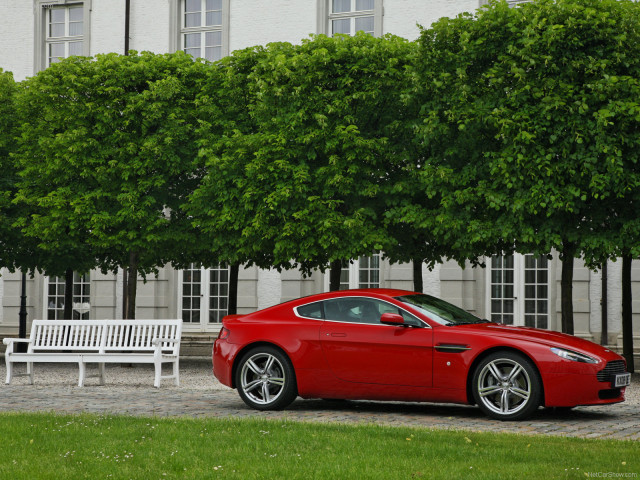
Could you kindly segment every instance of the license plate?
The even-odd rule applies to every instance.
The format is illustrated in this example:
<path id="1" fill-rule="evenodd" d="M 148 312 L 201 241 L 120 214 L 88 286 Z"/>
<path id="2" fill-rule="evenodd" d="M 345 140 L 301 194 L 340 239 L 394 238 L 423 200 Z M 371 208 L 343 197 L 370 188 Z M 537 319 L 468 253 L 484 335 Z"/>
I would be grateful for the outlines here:
<path id="1" fill-rule="evenodd" d="M 615 387 L 622 387 L 630 385 L 631 381 L 631 374 L 629 373 L 624 373 L 626 374 L 621 374 L 615 375 L 613 385 Z"/>

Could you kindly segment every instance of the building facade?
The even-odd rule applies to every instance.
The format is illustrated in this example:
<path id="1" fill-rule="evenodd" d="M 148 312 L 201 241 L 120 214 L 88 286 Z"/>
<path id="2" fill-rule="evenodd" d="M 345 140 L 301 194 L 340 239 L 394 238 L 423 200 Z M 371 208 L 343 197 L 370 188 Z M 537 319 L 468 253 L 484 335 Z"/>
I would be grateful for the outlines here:
<path id="1" fill-rule="evenodd" d="M 13 72 L 15 80 L 27 78 L 63 57 L 135 50 L 162 53 L 184 50 L 196 57 L 217 60 L 235 50 L 276 41 L 298 42 L 312 34 L 354 33 L 360 30 L 378 36 L 389 33 L 412 39 L 419 37 L 419 25 L 428 26 L 439 18 L 477 9 L 484 0 L 201 0 L 0 0 L 0 69 Z M 484 318 L 511 324 L 560 330 L 560 264 L 557 253 L 550 258 L 527 255 L 498 256 L 485 259 L 485 268 L 445 263 L 430 271 L 423 269 L 425 292 L 439 296 Z M 185 335 L 216 335 L 226 308 L 229 274 L 227 268 L 205 269 L 194 266 L 188 270 L 161 269 L 158 276 L 139 283 L 136 316 L 140 318 L 183 318 Z M 616 347 L 621 347 L 621 262 L 609 262 L 606 275 L 588 270 L 577 260 L 574 281 L 575 332 L 579 336 Z M 297 270 L 279 272 L 252 267 L 240 270 L 238 307 L 239 314 L 328 289 L 328 273 L 317 272 L 305 279 Z M 76 275 L 74 286 L 74 318 L 123 318 L 123 272 L 106 275 L 96 271 L 83 276 Z M 413 289 L 411 265 L 391 265 L 378 255 L 360 258 L 343 271 L 342 288 L 383 287 Z M 58 318 L 64 306 L 64 281 L 37 274 L 27 278 L 27 318 Z M 0 279 L 0 336 L 17 335 L 21 277 L 3 270 Z M 633 265 L 634 312 L 640 312 L 640 267 Z M 636 345 L 640 345 L 640 324 L 634 318 Z M 603 322 L 607 325 L 607 338 L 602 340 Z M 607 301 L 603 304 L 603 277 Z"/>

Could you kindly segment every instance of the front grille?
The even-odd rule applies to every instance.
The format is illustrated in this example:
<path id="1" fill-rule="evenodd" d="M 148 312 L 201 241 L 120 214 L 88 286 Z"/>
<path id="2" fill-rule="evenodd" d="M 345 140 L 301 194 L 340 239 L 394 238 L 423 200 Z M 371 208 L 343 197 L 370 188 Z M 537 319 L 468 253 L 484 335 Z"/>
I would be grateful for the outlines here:
<path id="1" fill-rule="evenodd" d="M 608 362 L 604 369 L 597 373 L 597 377 L 598 381 L 603 382 L 611 381 L 611 377 L 614 375 L 624 373 L 626 372 L 625 363 L 622 359 Z"/>

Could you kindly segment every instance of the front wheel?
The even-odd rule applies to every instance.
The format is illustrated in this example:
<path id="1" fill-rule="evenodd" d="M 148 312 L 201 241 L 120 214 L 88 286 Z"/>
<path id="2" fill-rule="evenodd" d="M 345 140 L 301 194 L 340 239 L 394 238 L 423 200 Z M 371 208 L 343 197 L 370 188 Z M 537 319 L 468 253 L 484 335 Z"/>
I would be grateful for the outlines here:
<path id="1" fill-rule="evenodd" d="M 529 359 L 517 353 L 505 351 L 493 353 L 484 359 L 477 367 L 474 372 L 472 382 L 472 389 L 474 398 L 479 407 L 490 417 L 501 420 L 521 420 L 531 415 L 540 406 L 542 395 L 542 383 L 535 367 Z"/>
<path id="2" fill-rule="evenodd" d="M 252 349 L 245 353 L 240 360 L 236 373 L 236 385 L 240 396 L 247 405 L 258 410 L 280 410 L 288 406 L 297 397 L 297 389 L 294 369 L 286 355 L 276 348 L 268 346 L 260 346 Z"/>

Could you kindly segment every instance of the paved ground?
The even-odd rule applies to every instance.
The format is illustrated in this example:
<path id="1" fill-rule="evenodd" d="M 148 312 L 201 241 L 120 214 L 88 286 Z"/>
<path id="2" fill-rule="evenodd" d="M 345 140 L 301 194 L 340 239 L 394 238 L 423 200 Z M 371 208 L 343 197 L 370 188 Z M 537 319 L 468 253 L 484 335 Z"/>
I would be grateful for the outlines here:
<path id="1" fill-rule="evenodd" d="M 534 417 L 524 422 L 500 422 L 486 418 L 476 407 L 434 404 L 359 402 L 332 402 L 298 399 L 284 412 L 258 412 L 245 406 L 235 391 L 221 385 L 212 378 L 209 361 L 183 361 L 181 365 L 181 387 L 174 387 L 170 381 L 165 381 L 160 389 L 153 388 L 153 367 L 145 365 L 128 368 L 117 365 L 107 367 L 107 385 L 99 386 L 96 379 L 88 379 L 84 388 L 77 387 L 77 365 L 36 365 L 34 386 L 28 385 L 27 377 L 15 377 L 11 385 L 0 384 L 0 411 L 52 411 L 64 413 L 112 413 L 147 416 L 238 417 L 268 418 L 320 422 L 369 423 L 402 426 L 551 435 L 640 440 L 640 403 L 635 400 L 616 405 L 593 407 L 579 407 L 569 412 L 563 413 L 540 409 Z M 634 374 L 631 389 L 640 389 L 640 374 Z M 0 379 L 4 381 L 4 361 L 1 362 Z"/>

